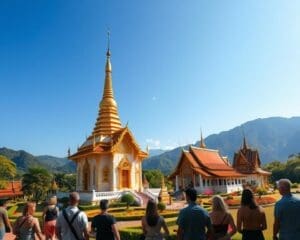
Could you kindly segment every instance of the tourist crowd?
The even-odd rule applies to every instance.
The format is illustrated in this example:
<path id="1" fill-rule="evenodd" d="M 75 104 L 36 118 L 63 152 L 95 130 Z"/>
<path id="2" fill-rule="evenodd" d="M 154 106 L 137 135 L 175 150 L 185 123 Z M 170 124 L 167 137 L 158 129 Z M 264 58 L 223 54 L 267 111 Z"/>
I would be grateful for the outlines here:
<path id="1" fill-rule="evenodd" d="M 89 231 L 88 219 L 86 214 L 78 208 L 80 197 L 76 191 L 69 194 L 69 206 L 61 211 L 57 207 L 57 201 L 56 197 L 50 198 L 46 207 L 44 208 L 42 216 L 42 230 L 38 220 L 34 215 L 37 205 L 33 202 L 29 202 L 24 206 L 22 216 L 18 217 L 12 228 L 6 209 L 6 201 L 0 203 L 0 240 L 5 240 L 5 234 L 12 231 L 16 236 L 16 240 L 29 240 L 40 239 L 53 240 L 57 239 L 66 240 L 88 240 L 92 235 L 98 240 L 120 240 L 120 236 L 116 224 L 115 218 L 107 212 L 109 205 L 108 200 L 100 200 L 100 213 L 92 219 L 91 226 L 91 231 Z M 185 191 L 188 206 L 180 210 L 177 222 L 178 227 L 177 234 L 177 240 L 229 240 L 237 232 L 242 233 L 242 240 L 265 240 L 263 232 L 267 227 L 266 216 L 263 208 L 257 205 L 253 193 L 250 189 L 244 189 L 241 198 L 241 205 L 237 212 L 237 221 L 236 224 L 222 197 L 217 195 L 212 198 L 212 210 L 209 214 L 206 210 L 196 203 L 197 193 L 195 189 L 190 188 Z M 298 220 L 300 215 L 300 200 L 291 194 L 291 182 L 287 179 L 281 179 L 278 183 L 278 188 L 282 198 L 275 205 L 274 213 L 273 236 L 273 240 L 295 240 L 300 239 L 300 225 Z M 150 199 L 147 204 L 145 216 L 141 218 L 142 234 L 138 240 L 162 240 L 169 235 L 169 229 L 163 217 L 159 215 L 156 202 Z"/>

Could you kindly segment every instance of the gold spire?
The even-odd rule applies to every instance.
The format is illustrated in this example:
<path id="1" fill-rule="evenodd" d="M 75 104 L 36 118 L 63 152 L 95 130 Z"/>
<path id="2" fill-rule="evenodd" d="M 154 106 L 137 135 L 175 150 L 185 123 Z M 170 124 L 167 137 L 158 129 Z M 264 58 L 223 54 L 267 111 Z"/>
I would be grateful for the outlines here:
<path id="1" fill-rule="evenodd" d="M 112 69 L 110 59 L 111 54 L 110 51 L 110 40 L 109 38 L 110 36 L 108 31 L 108 46 L 106 55 L 105 78 L 104 88 L 103 92 L 103 96 L 99 106 L 99 111 L 97 120 L 92 135 L 111 135 L 116 131 L 122 128 L 122 127 L 118 113 L 117 104 L 114 98 L 113 92 L 112 79 Z"/>
<path id="2" fill-rule="evenodd" d="M 165 187 L 165 183 L 164 176 L 163 174 L 161 184 L 161 188 L 164 188 Z"/>
<path id="3" fill-rule="evenodd" d="M 201 131 L 201 135 L 200 144 L 200 148 L 206 148 L 206 145 L 203 138 L 202 133 L 202 129 Z"/>

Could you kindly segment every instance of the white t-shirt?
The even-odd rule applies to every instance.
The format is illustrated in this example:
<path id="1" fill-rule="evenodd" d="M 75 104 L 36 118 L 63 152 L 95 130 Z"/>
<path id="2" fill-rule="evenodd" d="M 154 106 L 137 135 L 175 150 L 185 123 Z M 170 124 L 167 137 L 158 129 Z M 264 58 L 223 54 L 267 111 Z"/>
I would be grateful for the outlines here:
<path id="1" fill-rule="evenodd" d="M 64 240 L 76 240 L 76 239 L 63 215 L 63 211 L 60 211 L 59 215 L 58 216 L 56 226 L 59 230 L 60 234 L 60 237 Z M 85 213 L 81 211 L 75 219 L 72 224 L 76 232 L 79 239 L 84 239 L 83 235 L 83 231 L 88 228 L 88 219 Z M 71 220 L 75 214 L 79 211 L 78 207 L 68 206 L 65 210 L 65 211 L 70 222 Z"/>

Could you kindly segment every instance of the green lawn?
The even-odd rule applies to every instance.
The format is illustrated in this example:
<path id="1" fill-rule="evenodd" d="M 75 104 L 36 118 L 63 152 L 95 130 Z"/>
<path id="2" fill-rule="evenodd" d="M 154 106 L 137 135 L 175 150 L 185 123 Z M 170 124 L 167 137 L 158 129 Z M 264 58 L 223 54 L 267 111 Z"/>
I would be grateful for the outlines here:
<path id="1" fill-rule="evenodd" d="M 267 222 L 267 230 L 264 231 L 264 235 L 266 240 L 272 239 L 272 228 L 274 219 L 273 216 L 274 206 L 268 206 L 264 208 L 266 214 Z M 176 234 L 175 232 L 177 229 L 177 225 L 175 224 L 176 218 L 172 218 L 168 219 L 169 218 L 166 219 L 169 230 L 171 235 L 175 235 Z M 236 223 L 237 209 L 230 209 L 230 211 Z M 232 240 L 239 240 L 242 238 L 240 234 L 238 233 L 236 233 L 232 238 Z M 141 231 L 141 226 L 138 226 L 134 227 L 128 228 L 128 230 L 131 229 L 135 231 Z M 168 223 L 169 221 L 169 225 Z"/>
<path id="2" fill-rule="evenodd" d="M 265 210 L 267 221 L 267 230 L 264 231 L 264 235 L 266 240 L 272 239 L 272 229 L 274 218 L 273 216 L 274 206 L 268 206 L 264 208 Z M 171 234 L 173 236 L 177 233 L 173 230 L 177 230 L 177 226 L 175 222 L 176 222 L 177 217 L 174 217 L 174 213 L 173 215 L 169 217 L 165 216 L 165 218 Z M 14 221 L 16 217 L 21 215 L 22 210 L 23 206 L 18 205 L 20 206 L 14 206 L 14 208 L 9 211 L 10 218 Z M 116 215 L 120 214 L 126 216 L 127 215 L 124 210 L 124 209 L 119 208 L 121 209 L 115 209 L 116 213 L 112 210 L 111 214 L 116 214 Z M 134 227 L 123 229 L 126 230 L 132 229 L 132 230 L 137 232 L 141 232 L 141 226 L 139 225 Z M 38 210 L 35 215 L 36 217 L 41 218 L 42 210 L 42 206 L 38 206 L 37 210 Z M 237 209 L 230 209 L 230 211 L 236 223 Z M 241 235 L 237 233 L 233 236 L 232 240 L 239 240 L 241 239 Z M 99 211 L 95 210 L 91 210 L 89 211 L 85 211 L 88 215 Z M 136 213 L 140 211 L 145 211 L 143 210 L 137 210 Z"/>

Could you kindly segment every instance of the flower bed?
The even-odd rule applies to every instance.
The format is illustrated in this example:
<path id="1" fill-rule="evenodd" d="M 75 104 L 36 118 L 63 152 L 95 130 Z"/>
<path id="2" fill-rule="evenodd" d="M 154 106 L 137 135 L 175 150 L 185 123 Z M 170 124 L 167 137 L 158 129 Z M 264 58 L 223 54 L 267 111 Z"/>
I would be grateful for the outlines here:
<path id="1" fill-rule="evenodd" d="M 276 199 L 272 197 L 267 196 L 264 196 L 260 197 L 256 197 L 255 199 L 258 205 L 261 205 L 272 204 L 276 202 Z M 232 198 L 234 199 L 225 199 L 226 204 L 229 206 L 239 206 L 241 202 L 240 199 Z"/>

